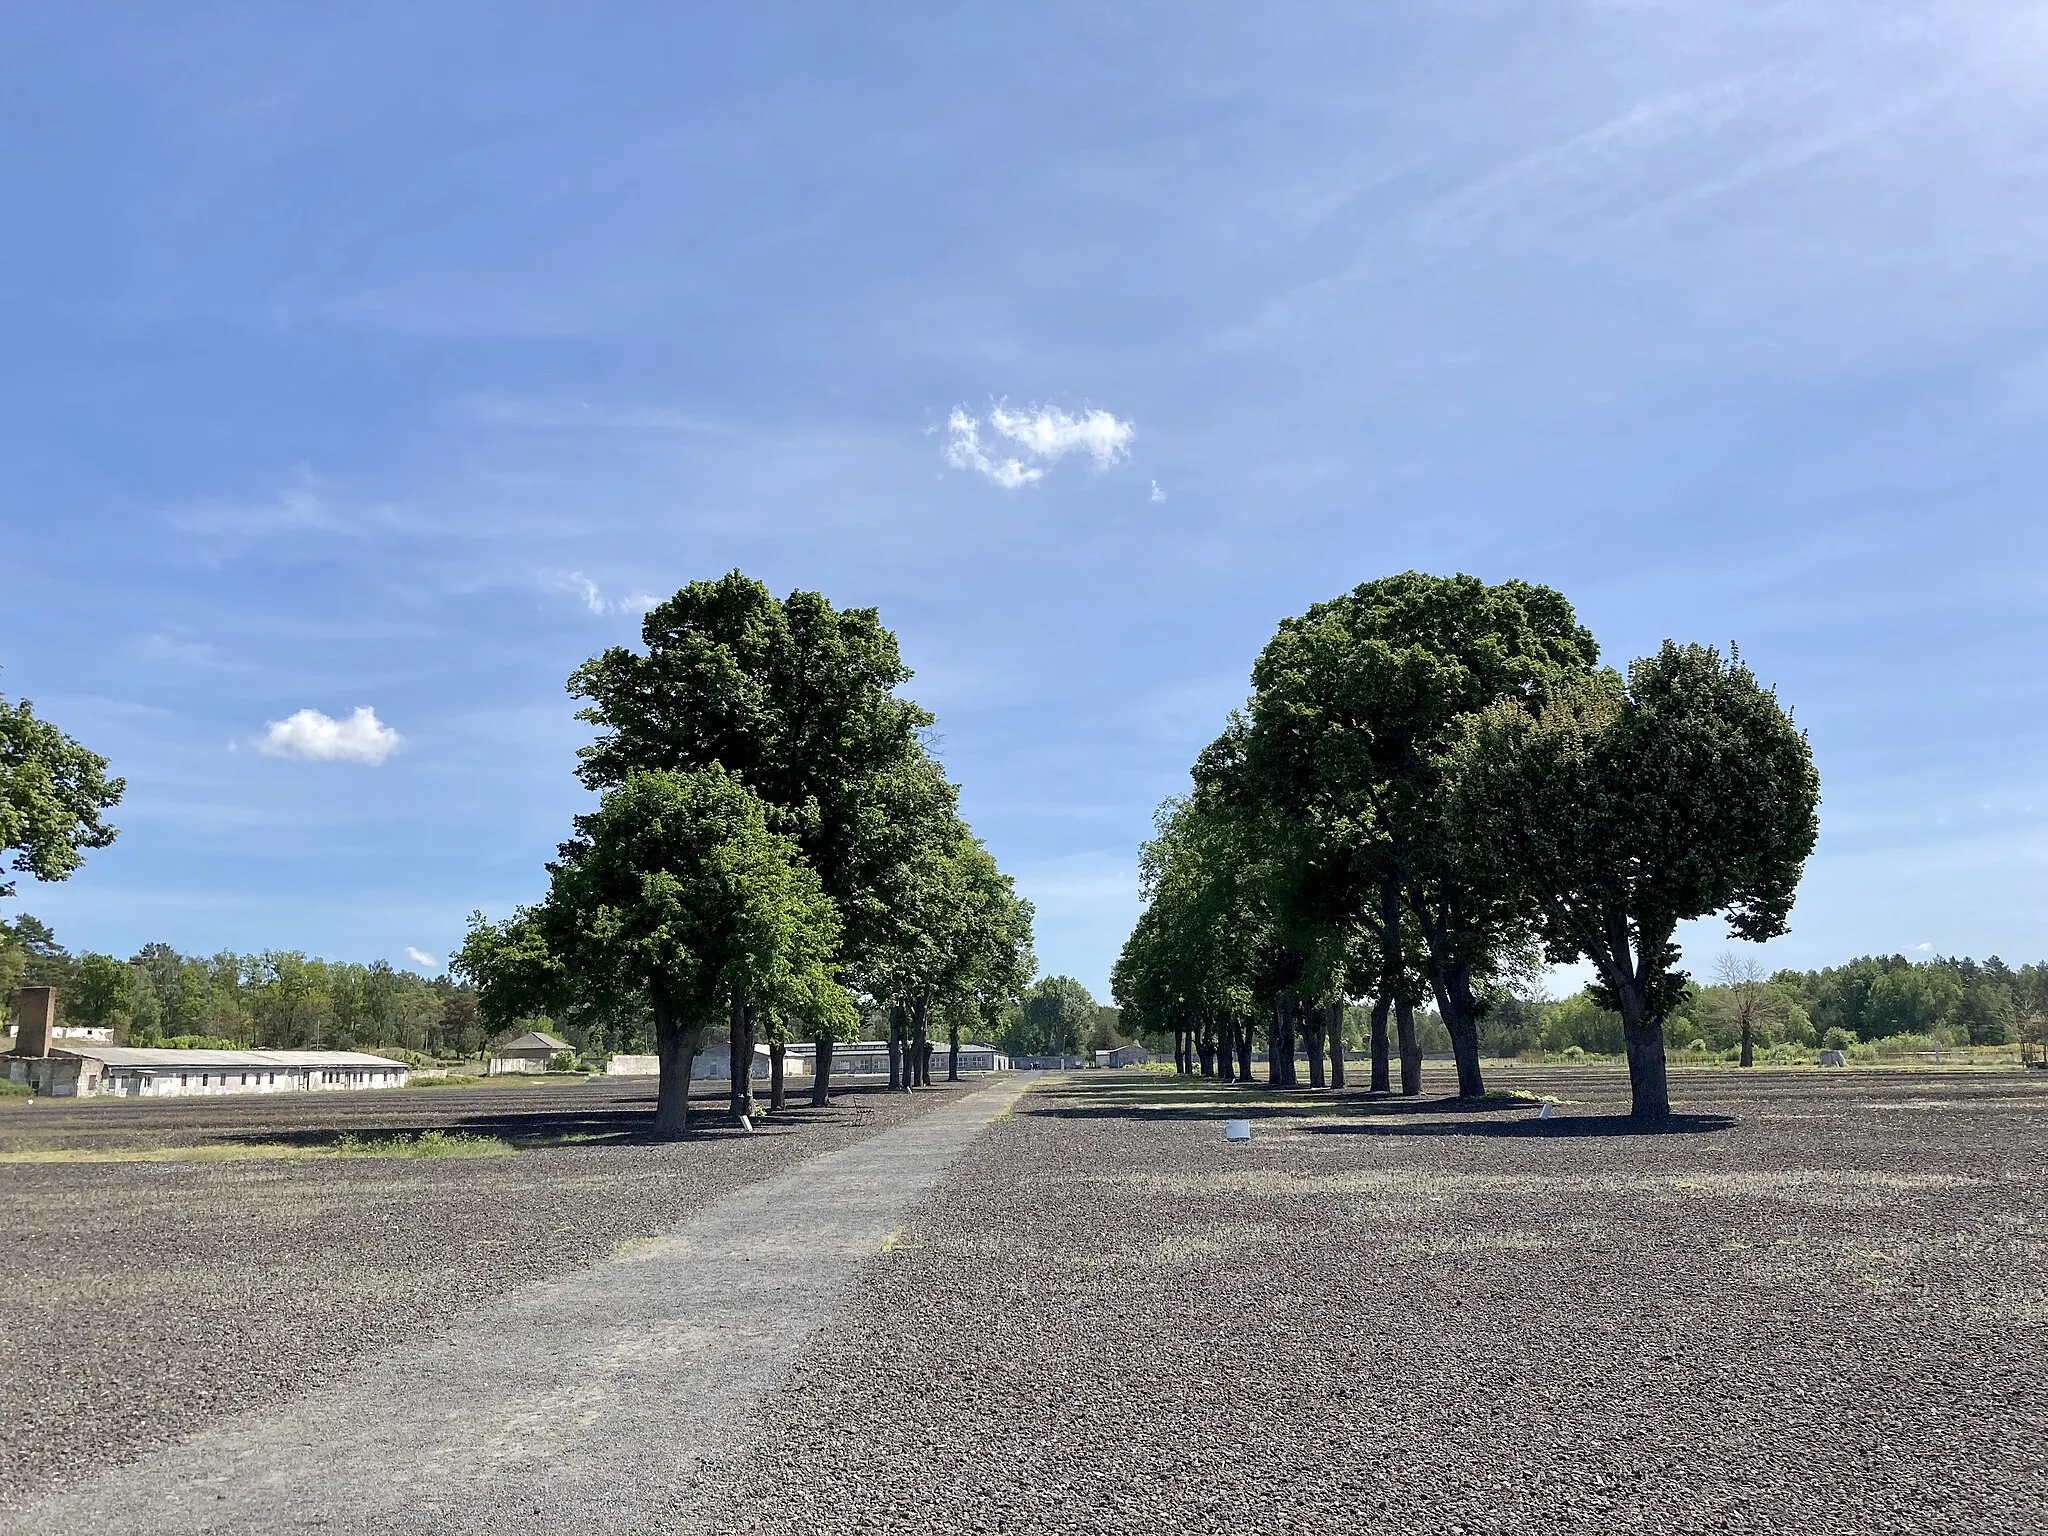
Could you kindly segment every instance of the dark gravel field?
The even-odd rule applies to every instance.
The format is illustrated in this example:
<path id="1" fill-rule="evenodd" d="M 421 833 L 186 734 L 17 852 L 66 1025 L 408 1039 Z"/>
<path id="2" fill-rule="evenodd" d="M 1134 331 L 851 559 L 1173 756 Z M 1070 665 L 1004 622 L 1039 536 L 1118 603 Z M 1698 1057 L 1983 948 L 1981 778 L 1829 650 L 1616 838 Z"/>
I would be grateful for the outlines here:
<path id="1" fill-rule="evenodd" d="M 2033 1532 L 2048 1529 L 2048 1083 L 2038 1074 L 1693 1072 L 1674 1083 L 1687 1117 L 1663 1135 L 1633 1134 L 1618 1073 L 1500 1069 L 1495 1084 L 1571 1099 L 1546 1123 L 1525 1103 L 1476 1110 L 1305 1094 L 1279 1099 L 1134 1072 L 1049 1079 L 972 1145 L 767 1406 L 756 1455 L 715 1475 L 700 1507 L 709 1530 L 1215 1532 Z M 1232 1111 L 1255 1117 L 1254 1141 L 1226 1147 L 1220 1120 Z"/>
<path id="2" fill-rule="evenodd" d="M 683 1144 L 638 1141 L 653 1108 L 651 1081 L 215 1098 L 174 1102 L 0 1100 L 0 1152 L 274 1143 L 326 1146 L 341 1132 L 368 1139 L 437 1129 L 538 1144 L 510 1155 L 444 1161 L 407 1159 L 0 1163 L 0 1276 L 5 1276 L 0 1384 L 0 1501 L 132 1455 L 227 1414 L 302 1393 L 374 1353 L 394 1351 L 530 1281 L 564 1273 L 673 1226 L 709 1199 L 900 1122 L 959 1090 L 893 1096 L 878 1088 L 846 1088 L 829 1110 L 790 1109 L 747 1137 L 713 1115 Z"/>

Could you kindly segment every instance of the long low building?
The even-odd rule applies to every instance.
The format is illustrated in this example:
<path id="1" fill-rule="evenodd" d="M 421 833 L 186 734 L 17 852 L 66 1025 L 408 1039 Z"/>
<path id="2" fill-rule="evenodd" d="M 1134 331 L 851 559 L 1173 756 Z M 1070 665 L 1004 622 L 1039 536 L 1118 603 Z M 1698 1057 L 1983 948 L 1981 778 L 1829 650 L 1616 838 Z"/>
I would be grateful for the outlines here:
<path id="1" fill-rule="evenodd" d="M 49 1097 L 108 1095 L 146 1097 L 356 1090 L 405 1086 L 409 1074 L 405 1063 L 368 1053 L 344 1051 L 202 1050 L 128 1048 L 80 1043 L 50 1049 L 46 1055 L 0 1057 L 7 1079 Z"/>
<path id="2" fill-rule="evenodd" d="M 837 1043 L 832 1055 L 832 1073 L 835 1078 L 888 1075 L 887 1043 L 861 1041 Z M 961 1071 L 982 1072 L 1009 1070 L 1011 1060 L 986 1044 L 962 1043 Z M 730 1055 L 722 1045 L 700 1054 L 692 1063 L 693 1080 L 730 1080 Z M 649 1054 L 619 1055 L 611 1056 L 605 1070 L 610 1076 L 656 1076 L 659 1071 L 659 1057 Z M 791 1042 L 785 1048 L 785 1074 L 791 1078 L 811 1078 L 815 1071 L 815 1046 L 811 1041 Z M 751 1076 L 764 1080 L 771 1076 L 770 1051 L 766 1044 L 756 1043 Z M 946 1074 L 950 1052 L 947 1045 L 934 1046 L 933 1071 L 935 1077 Z"/>

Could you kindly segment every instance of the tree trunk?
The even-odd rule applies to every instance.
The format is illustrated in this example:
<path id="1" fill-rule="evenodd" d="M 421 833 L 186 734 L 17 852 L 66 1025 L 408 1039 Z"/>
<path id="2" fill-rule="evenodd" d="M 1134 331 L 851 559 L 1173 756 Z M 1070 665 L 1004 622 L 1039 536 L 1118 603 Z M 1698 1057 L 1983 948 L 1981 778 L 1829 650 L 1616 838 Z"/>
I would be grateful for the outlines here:
<path id="1" fill-rule="evenodd" d="M 1741 1022 L 1739 1066 L 1746 1068 L 1753 1067 L 1754 1063 L 1753 1036 L 1752 1022 L 1746 1010 Z"/>
<path id="2" fill-rule="evenodd" d="M 1458 1077 L 1459 1098 L 1481 1098 L 1485 1091 L 1480 1063 L 1476 1011 L 1471 993 L 1470 967 L 1460 964 L 1436 963 L 1433 955 L 1432 978 L 1441 1016 L 1450 1040 Z"/>
<path id="3" fill-rule="evenodd" d="M 820 1035 L 814 1039 L 814 1078 L 811 1095 L 811 1102 L 814 1107 L 826 1107 L 829 1103 L 829 1088 L 834 1040 L 829 1035 Z"/>
<path id="4" fill-rule="evenodd" d="M 1226 1017 L 1219 1022 L 1212 1016 L 1206 1026 L 1216 1041 L 1217 1070 L 1221 1082 L 1230 1083 L 1236 1081 L 1235 1060 L 1235 1040 L 1236 1034 L 1234 1022 Z"/>
<path id="5" fill-rule="evenodd" d="M 1269 1085 L 1273 1087 L 1292 1087 L 1295 1080 L 1294 1000 L 1290 994 L 1283 992 L 1276 995 L 1273 1010 L 1273 1022 L 1269 1032 Z"/>
<path id="6" fill-rule="evenodd" d="M 1175 1070 L 1178 1075 L 1191 1075 L 1193 1062 L 1192 1031 L 1177 1023 L 1174 1030 L 1175 1048 Z"/>
<path id="7" fill-rule="evenodd" d="M 753 1057 L 753 1008 L 734 996 L 730 1011 L 730 1062 L 731 1078 L 729 1098 L 729 1112 L 736 1121 L 744 1117 L 750 1120 L 755 1110 L 751 1090 L 751 1072 Z"/>
<path id="8" fill-rule="evenodd" d="M 1253 1025 L 1249 1019 L 1239 1018 L 1231 1026 L 1236 1037 L 1236 1048 L 1238 1059 L 1238 1082 L 1248 1084 L 1253 1081 Z"/>
<path id="9" fill-rule="evenodd" d="M 949 1011 L 949 1062 L 948 1081 L 957 1083 L 960 1079 L 960 1068 L 961 1040 L 958 1005 Z"/>
<path id="10" fill-rule="evenodd" d="M 1649 1121 L 1667 1120 L 1671 1114 L 1666 1056 L 1661 1021 L 1651 1019 L 1643 987 L 1627 979 L 1615 988 L 1623 1016 L 1625 1053 L 1629 1071 L 1632 1100 L 1632 1118 Z"/>
<path id="11" fill-rule="evenodd" d="M 1387 1093 L 1391 1091 L 1388 1031 L 1387 1025 L 1392 998 L 1383 995 L 1374 1001 L 1371 1017 L 1370 1036 L 1370 1057 L 1371 1061 L 1370 1092 Z"/>
<path id="12" fill-rule="evenodd" d="M 780 1033 L 770 1039 L 771 1083 L 770 1106 L 771 1112 L 783 1110 L 785 1101 L 785 1058 L 786 1044 Z"/>
<path id="13" fill-rule="evenodd" d="M 890 1005 L 888 1011 L 888 1036 L 889 1090 L 894 1091 L 904 1088 L 903 1059 L 901 1024 L 901 1011 L 896 1005 Z"/>
<path id="14" fill-rule="evenodd" d="M 1333 1090 L 1340 1090 L 1346 1087 L 1345 1066 L 1345 1037 L 1346 1005 L 1341 997 L 1330 1005 L 1330 1015 L 1327 1027 L 1330 1050 L 1330 1085 Z"/>
<path id="15" fill-rule="evenodd" d="M 659 1073 L 654 1132 L 660 1138 L 680 1138 L 686 1133 L 688 1124 L 688 1099 L 693 1061 L 701 1044 L 704 1031 L 701 1024 L 687 1029 L 659 1002 L 653 1008 Z"/>
<path id="16" fill-rule="evenodd" d="M 1321 1005 L 1302 1004 L 1298 1006 L 1297 1014 L 1309 1064 L 1309 1087 L 1320 1090 L 1326 1086 L 1323 1052 L 1323 1038 L 1326 1026 L 1326 1014 Z"/>
<path id="17" fill-rule="evenodd" d="M 1421 1071 L 1422 1053 L 1415 1029 L 1413 1005 L 1407 1001 L 1397 999 L 1395 1003 L 1396 1035 L 1400 1060 L 1401 1096 L 1418 1096 L 1421 1091 Z"/>
<path id="18" fill-rule="evenodd" d="M 912 1020 L 913 1024 L 914 1059 L 913 1086 L 930 1086 L 930 1047 L 927 1028 L 927 998 L 921 993 L 913 1002 Z"/>
<path id="19" fill-rule="evenodd" d="M 1212 1024 L 1206 1022 L 1198 1027 L 1199 1032 L 1191 1036 L 1198 1055 L 1200 1076 L 1205 1079 L 1213 1076 L 1215 1071 L 1216 1053 L 1214 1029 Z"/>

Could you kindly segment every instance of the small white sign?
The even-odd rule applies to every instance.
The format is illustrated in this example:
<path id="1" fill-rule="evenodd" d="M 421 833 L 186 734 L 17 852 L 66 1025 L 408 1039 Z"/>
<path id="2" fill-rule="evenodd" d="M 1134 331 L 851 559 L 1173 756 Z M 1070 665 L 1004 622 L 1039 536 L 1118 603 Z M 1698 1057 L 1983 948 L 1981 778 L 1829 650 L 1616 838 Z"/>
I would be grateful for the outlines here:
<path id="1" fill-rule="evenodd" d="M 1546 1102 L 1541 1105 L 1538 1117 L 1539 1120 L 1549 1120 L 1552 1116 L 1552 1110 L 1553 1106 L 1550 1103 Z"/>
<path id="2" fill-rule="evenodd" d="M 1226 1140 L 1232 1142 L 1249 1141 L 1251 1137 L 1251 1122 L 1247 1119 L 1235 1119 L 1226 1121 L 1225 1132 Z"/>

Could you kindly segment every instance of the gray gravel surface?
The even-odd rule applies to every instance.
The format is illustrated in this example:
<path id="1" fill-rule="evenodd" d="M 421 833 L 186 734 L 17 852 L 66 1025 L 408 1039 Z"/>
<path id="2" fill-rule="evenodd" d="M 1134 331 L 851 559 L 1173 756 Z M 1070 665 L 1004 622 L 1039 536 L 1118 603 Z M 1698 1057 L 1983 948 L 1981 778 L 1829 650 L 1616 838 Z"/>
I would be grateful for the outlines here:
<path id="1" fill-rule="evenodd" d="M 651 1113 L 652 1083 L 415 1090 L 154 1103 L 0 1100 L 0 1150 L 286 1140 L 329 1141 L 341 1130 L 367 1137 L 437 1128 L 507 1136 L 609 1138 L 477 1160 L 256 1161 L 229 1163 L 0 1164 L 0 1504 L 63 1484 L 241 1410 L 281 1405 L 377 1357 L 401 1360 L 423 1340 L 534 1282 L 566 1274 L 671 1229 L 718 1196 L 884 1130 L 959 1094 L 945 1087 L 911 1096 L 852 1089 L 827 1110 L 790 1109 L 749 1137 L 712 1118 L 682 1144 L 636 1141 Z"/>
<path id="2" fill-rule="evenodd" d="M 334 1529 L 416 1536 L 485 1532 L 498 1536 L 631 1533 L 666 1527 L 695 1505 L 695 1479 L 703 1459 L 728 1454 L 762 1392 L 782 1377 L 812 1330 L 828 1319 L 862 1259 L 884 1245 L 905 1211 L 1024 1085 L 1013 1077 L 932 1104 L 906 1122 L 723 1193 L 664 1235 L 554 1281 L 528 1285 L 399 1356 L 385 1355 L 294 1401 L 241 1413 L 142 1458 L 0 1512 L 0 1533 L 94 1532 L 96 1536 L 260 1536 Z"/>
<path id="3" fill-rule="evenodd" d="M 764 1408 L 749 1453 L 720 1470 L 695 1506 L 699 1530 L 843 1532 L 2032 1532 L 2048 1529 L 2048 1085 L 2020 1074 L 1695 1072 L 1676 1077 L 1686 1116 L 1665 1135 L 1632 1134 L 1618 1073 L 1499 1071 L 1499 1083 L 1571 1099 L 1546 1123 L 1527 1104 L 1459 1112 L 1444 1104 L 1258 1094 L 1133 1074 L 1089 1074 L 1045 1082 L 962 1156 Z M 1220 1120 L 1249 1111 L 1255 1140 L 1226 1147 Z"/>

